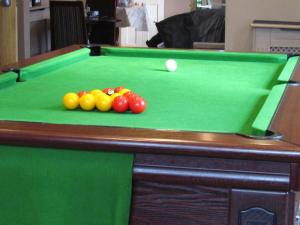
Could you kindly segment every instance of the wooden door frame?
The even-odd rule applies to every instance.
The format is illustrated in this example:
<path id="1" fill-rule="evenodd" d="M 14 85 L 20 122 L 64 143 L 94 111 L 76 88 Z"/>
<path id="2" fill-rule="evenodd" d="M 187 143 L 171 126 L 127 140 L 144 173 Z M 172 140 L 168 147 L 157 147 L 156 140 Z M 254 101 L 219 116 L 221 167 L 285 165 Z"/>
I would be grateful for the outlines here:
<path id="1" fill-rule="evenodd" d="M 11 5 L 12 6 L 6 7 L 0 5 L 0 50 L 1 48 L 0 55 L 0 66 L 2 66 L 8 64 L 15 63 L 17 60 L 17 23 L 16 4 L 16 0 L 12 0 Z"/>

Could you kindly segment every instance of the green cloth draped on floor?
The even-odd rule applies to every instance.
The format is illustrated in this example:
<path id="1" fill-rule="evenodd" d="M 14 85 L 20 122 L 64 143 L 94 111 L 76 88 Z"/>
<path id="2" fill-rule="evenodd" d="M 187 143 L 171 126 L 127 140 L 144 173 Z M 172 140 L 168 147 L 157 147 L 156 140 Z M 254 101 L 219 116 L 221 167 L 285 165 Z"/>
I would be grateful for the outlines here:
<path id="1" fill-rule="evenodd" d="M 1 179 L 0 190 L 0 225 L 128 225 L 131 195 L 132 167 L 133 156 L 129 154 L 95 152 L 64 150 L 29 148 L 8 146 L 0 146 L 0 175 Z"/>

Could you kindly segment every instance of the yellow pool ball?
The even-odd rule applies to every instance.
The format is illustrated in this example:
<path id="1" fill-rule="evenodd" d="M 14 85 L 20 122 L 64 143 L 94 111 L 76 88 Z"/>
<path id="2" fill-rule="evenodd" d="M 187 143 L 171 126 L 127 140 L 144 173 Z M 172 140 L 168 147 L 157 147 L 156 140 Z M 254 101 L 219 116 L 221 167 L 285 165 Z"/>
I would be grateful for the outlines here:
<path id="1" fill-rule="evenodd" d="M 94 93 L 95 101 L 100 97 L 103 96 L 109 96 L 107 95 L 103 92 L 101 92 L 103 91 L 99 92 L 95 94 Z"/>
<path id="2" fill-rule="evenodd" d="M 79 105 L 79 98 L 77 94 L 75 93 L 68 93 L 64 95 L 63 99 L 63 103 L 65 108 L 71 110 L 76 109 Z"/>
<path id="3" fill-rule="evenodd" d="M 118 96 L 122 96 L 123 95 L 119 93 L 115 93 L 113 94 L 109 97 L 113 100 L 112 101 Z"/>
<path id="4" fill-rule="evenodd" d="M 110 111 L 112 107 L 112 104 L 113 102 L 111 97 L 106 95 L 102 95 L 104 96 L 98 96 L 98 98 L 96 100 L 96 107 L 99 111 L 104 112 Z"/>
<path id="5" fill-rule="evenodd" d="M 93 89 L 95 90 L 91 90 L 90 93 L 91 94 L 95 96 L 105 94 L 105 93 L 98 89 Z"/>
<path id="6" fill-rule="evenodd" d="M 94 95 L 90 94 L 86 94 L 84 95 L 79 99 L 79 103 L 81 108 L 86 111 L 90 111 L 94 109 L 95 107 L 95 99 Z"/>
<path id="7" fill-rule="evenodd" d="M 118 92 L 119 94 L 124 95 L 125 93 L 130 91 L 131 90 L 125 88 L 123 89 L 122 89 Z"/>

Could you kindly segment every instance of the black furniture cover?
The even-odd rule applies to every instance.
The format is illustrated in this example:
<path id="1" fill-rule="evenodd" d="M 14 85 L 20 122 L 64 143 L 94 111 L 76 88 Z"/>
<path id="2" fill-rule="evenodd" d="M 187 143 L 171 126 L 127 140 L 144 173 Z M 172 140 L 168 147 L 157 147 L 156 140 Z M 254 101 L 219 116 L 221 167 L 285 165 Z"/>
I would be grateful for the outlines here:
<path id="1" fill-rule="evenodd" d="M 224 42 L 225 30 L 225 11 L 224 7 L 219 9 L 204 9 L 198 10 L 188 13 L 181 14 L 170 17 L 160 22 L 156 23 L 157 28 L 159 33 L 146 43 L 150 47 L 156 47 L 160 42 L 164 42 L 165 47 L 170 48 L 193 48 L 193 42 Z"/>

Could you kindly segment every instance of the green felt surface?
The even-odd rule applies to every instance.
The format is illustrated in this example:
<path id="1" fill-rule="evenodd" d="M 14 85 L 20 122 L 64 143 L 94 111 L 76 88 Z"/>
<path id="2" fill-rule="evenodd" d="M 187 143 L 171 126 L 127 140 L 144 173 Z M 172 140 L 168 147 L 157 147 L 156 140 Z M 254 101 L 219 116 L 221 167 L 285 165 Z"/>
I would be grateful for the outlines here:
<path id="1" fill-rule="evenodd" d="M 128 154 L 122 154 L 46 149 L 36 149 L 21 147 L 0 146 L 0 174 L 1 178 L 0 193 L 0 224 L 19 225 L 81 225 L 85 224 L 92 225 L 127 225 L 129 220 L 129 215 L 131 195 L 132 169 L 132 155 Z"/>
<path id="2" fill-rule="evenodd" d="M 106 48 L 103 56 L 95 57 L 88 57 L 88 50 L 84 49 L 32 66 L 23 69 L 23 77 L 28 81 L 0 89 L 0 106 L 1 104 L 0 119 L 5 120 L 91 125 L 180 130 L 231 133 L 240 133 L 251 134 L 253 130 L 252 124 L 269 95 L 273 86 L 279 82 L 278 77 L 288 80 L 295 66 L 293 62 L 289 62 L 286 55 L 264 54 L 250 54 L 190 51 L 166 50 L 120 49 Z M 89 112 L 84 112 L 80 110 L 68 111 L 63 108 L 62 97 L 67 92 L 77 92 L 81 90 L 102 89 L 108 87 L 114 87 L 122 85 L 143 96 L 146 100 L 148 105 L 144 114 L 134 115 L 130 113 L 118 114 L 113 112 L 101 113 L 97 111 Z M 177 71 L 173 73 L 167 72 L 164 67 L 165 59 L 175 58 L 178 65 Z M 261 119 L 269 121 L 273 114 Z M 274 103 L 278 103 L 278 98 Z"/>
<path id="3" fill-rule="evenodd" d="M 291 74 L 296 67 L 298 62 L 299 62 L 299 57 L 294 57 L 290 58 L 286 64 L 286 65 L 280 74 L 279 78 L 278 76 L 278 81 L 282 82 L 286 82 L 290 80 Z"/>
<path id="4" fill-rule="evenodd" d="M 270 123 L 274 113 L 276 111 L 277 107 L 282 95 L 284 92 L 287 85 L 288 84 L 282 84 L 274 86 L 263 106 L 259 112 L 259 113 L 252 125 L 253 129 L 253 132 L 257 135 L 263 135 Z"/>

